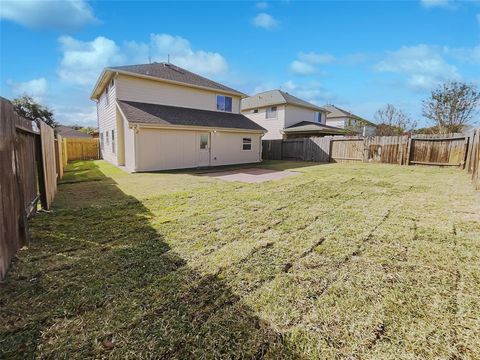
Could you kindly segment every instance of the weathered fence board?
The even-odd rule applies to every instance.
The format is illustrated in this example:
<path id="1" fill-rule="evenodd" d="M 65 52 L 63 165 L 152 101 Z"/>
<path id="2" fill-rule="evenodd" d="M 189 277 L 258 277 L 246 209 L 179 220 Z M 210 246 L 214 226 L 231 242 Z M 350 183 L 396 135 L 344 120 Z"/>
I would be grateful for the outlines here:
<path id="1" fill-rule="evenodd" d="M 40 122 L 40 127 L 41 147 L 44 182 L 43 181 L 45 195 L 44 200 L 44 208 L 49 209 L 55 196 L 57 189 L 57 180 L 56 161 L 55 154 L 54 131 L 52 127 L 43 122 Z"/>
<path id="2" fill-rule="evenodd" d="M 18 181 L 18 170 L 15 152 L 16 146 L 16 115 L 11 104 L 1 97 L 0 110 L 1 117 L 0 126 L 0 206 L 2 212 L 0 219 L 0 280 L 4 277 L 8 268 L 11 259 L 21 245 L 26 244 L 28 234 L 25 226 L 19 226 L 23 221 L 23 211 L 24 201 L 14 194 L 19 194 L 22 190 Z"/>
<path id="3" fill-rule="evenodd" d="M 64 138 L 63 140 L 66 144 L 67 161 L 82 160 L 96 160 L 100 159 L 100 154 L 99 139 L 95 138 Z"/>
<path id="4" fill-rule="evenodd" d="M 63 152 L 62 137 L 59 135 L 57 135 L 57 139 L 55 141 L 55 157 L 57 176 L 58 180 L 62 179 L 63 177 L 64 166 L 63 157 Z"/>
<path id="5" fill-rule="evenodd" d="M 331 137 L 330 156 L 330 162 L 353 162 L 364 161 L 364 142 L 363 138 L 351 137 L 353 138 L 345 137 Z"/>
<path id="6" fill-rule="evenodd" d="M 428 165 L 451 166 L 458 166 L 463 168 L 466 150 L 465 152 L 466 136 L 454 137 L 449 138 L 445 137 L 441 138 L 419 138 L 413 137 L 412 140 L 410 152 L 410 163 L 413 164 Z"/>

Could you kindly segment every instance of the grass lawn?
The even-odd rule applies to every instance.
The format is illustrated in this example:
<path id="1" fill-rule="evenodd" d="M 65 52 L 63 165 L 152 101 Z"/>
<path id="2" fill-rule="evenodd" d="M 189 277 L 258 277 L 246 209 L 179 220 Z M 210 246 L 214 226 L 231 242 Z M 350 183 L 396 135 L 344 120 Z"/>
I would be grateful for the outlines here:
<path id="1" fill-rule="evenodd" d="M 475 192 L 466 174 L 456 169 L 359 164 L 339 164 L 317 165 L 305 163 L 267 162 L 264 167 L 300 171 L 303 175 L 257 184 L 226 182 L 192 173 L 127 174 L 102 161 L 73 163 L 68 168 L 52 211 L 40 213 L 29 223 L 32 236 L 30 248 L 21 250 L 0 290 L 0 358 L 148 358 L 201 359 L 205 358 L 305 359 L 480 359 L 480 192 Z"/>

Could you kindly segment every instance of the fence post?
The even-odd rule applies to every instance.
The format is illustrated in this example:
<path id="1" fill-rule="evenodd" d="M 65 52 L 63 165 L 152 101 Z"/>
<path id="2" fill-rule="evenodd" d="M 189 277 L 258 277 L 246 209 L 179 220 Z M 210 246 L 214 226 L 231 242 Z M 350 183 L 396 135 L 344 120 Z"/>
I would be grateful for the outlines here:
<path id="1" fill-rule="evenodd" d="M 409 137 L 408 141 L 407 150 L 407 154 L 406 165 L 410 165 L 411 153 L 411 147 L 412 141 L 412 137 Z"/>

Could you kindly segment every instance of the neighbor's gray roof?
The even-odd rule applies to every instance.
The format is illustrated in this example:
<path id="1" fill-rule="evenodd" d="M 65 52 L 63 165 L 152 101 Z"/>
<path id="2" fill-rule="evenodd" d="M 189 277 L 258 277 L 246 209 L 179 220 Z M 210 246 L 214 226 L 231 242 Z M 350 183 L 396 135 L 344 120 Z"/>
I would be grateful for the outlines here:
<path id="1" fill-rule="evenodd" d="M 270 91 L 259 93 L 253 96 L 242 99 L 242 103 L 241 106 L 242 110 L 246 110 L 250 109 L 263 107 L 268 106 L 284 104 L 290 104 L 307 108 L 319 111 L 327 112 L 327 110 L 323 108 L 310 103 L 281 90 L 270 90 Z"/>
<path id="2" fill-rule="evenodd" d="M 171 106 L 117 100 L 119 107 L 129 123 L 153 124 L 157 125 L 178 126 L 195 126 L 227 128 L 261 131 L 265 131 L 265 129 L 242 114 L 231 113 L 216 111 L 211 111 Z"/>
<path id="3" fill-rule="evenodd" d="M 60 125 L 55 127 L 55 131 L 56 133 L 64 138 L 92 138 L 92 136 L 91 135 L 80 131 L 68 126 Z"/>
<path id="4" fill-rule="evenodd" d="M 106 68 L 106 70 L 119 71 L 125 72 L 158 78 L 170 81 L 178 82 L 186 84 L 234 94 L 241 96 L 246 96 L 245 94 L 226 86 L 189 71 L 170 63 L 156 63 L 121 66 L 111 67 Z"/>
<path id="5" fill-rule="evenodd" d="M 348 111 L 340 108 L 332 104 L 329 105 L 324 105 L 324 108 L 328 110 L 330 114 L 327 114 L 327 119 L 332 119 L 342 117 L 349 117 L 361 120 L 373 126 L 375 126 L 376 125 L 367 120 Z"/>
<path id="6" fill-rule="evenodd" d="M 335 127 L 321 124 L 308 121 L 304 121 L 297 123 L 288 127 L 282 131 L 286 133 L 305 132 L 317 132 L 327 134 L 345 134 L 346 132 L 345 130 Z"/>

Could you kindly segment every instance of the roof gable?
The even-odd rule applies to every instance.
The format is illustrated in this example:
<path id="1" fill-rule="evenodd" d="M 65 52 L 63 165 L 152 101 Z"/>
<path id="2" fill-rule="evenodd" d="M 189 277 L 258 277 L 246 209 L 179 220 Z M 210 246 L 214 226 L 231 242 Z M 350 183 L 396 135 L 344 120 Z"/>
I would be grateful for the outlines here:
<path id="1" fill-rule="evenodd" d="M 242 99 L 242 110 L 246 110 L 254 108 L 277 105 L 288 104 L 308 108 L 316 111 L 320 111 L 327 112 L 327 110 L 301 99 L 281 90 L 276 89 L 274 90 L 266 91 L 244 99 Z"/>
<path id="2" fill-rule="evenodd" d="M 329 119 L 341 117 L 347 117 L 357 119 L 362 121 L 370 125 L 374 126 L 376 125 L 367 120 L 348 111 L 340 108 L 332 104 L 328 105 L 324 105 L 324 108 L 328 110 L 330 114 L 327 114 L 327 119 Z"/>
<path id="3" fill-rule="evenodd" d="M 191 87 L 200 88 L 212 91 L 216 91 L 242 97 L 246 96 L 245 94 L 229 87 L 177 66 L 170 63 L 152 63 L 150 64 L 144 64 L 109 67 L 104 69 L 92 93 L 92 98 L 97 98 L 97 93 L 103 91 L 103 88 L 108 81 L 102 81 L 103 78 L 107 77 L 116 72 L 133 76 L 168 82 Z"/>

